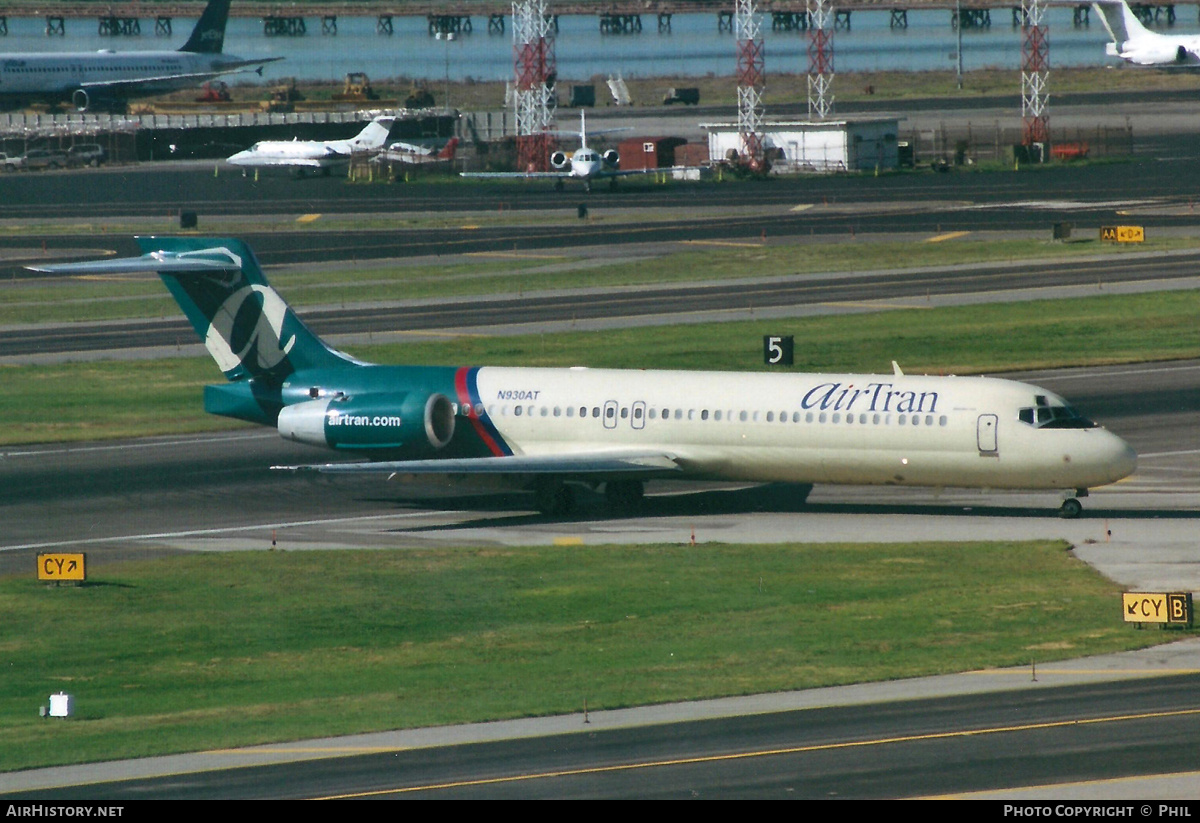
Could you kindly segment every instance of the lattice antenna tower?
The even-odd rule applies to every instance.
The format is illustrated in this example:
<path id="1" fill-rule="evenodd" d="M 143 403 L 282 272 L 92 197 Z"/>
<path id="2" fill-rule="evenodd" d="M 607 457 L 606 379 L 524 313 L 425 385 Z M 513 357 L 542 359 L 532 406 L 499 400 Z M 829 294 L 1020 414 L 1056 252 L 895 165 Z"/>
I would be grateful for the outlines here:
<path id="1" fill-rule="evenodd" d="M 808 27 L 808 109 L 810 118 L 825 119 L 834 114 L 833 82 L 834 78 L 834 51 L 833 47 L 834 13 L 831 0 L 808 0 L 806 7 L 809 16 Z"/>
<path id="2" fill-rule="evenodd" d="M 548 171 L 550 155 L 555 147 L 555 116 L 556 100 L 553 90 L 556 74 L 553 21 L 548 13 L 546 0 L 521 0 L 512 4 L 515 84 L 513 100 L 519 168 L 525 171 Z"/>
<path id="3" fill-rule="evenodd" d="M 1049 150 L 1048 102 L 1049 44 L 1047 27 L 1043 22 L 1043 10 L 1040 0 L 1022 0 L 1021 8 L 1023 25 L 1022 65 L 1022 142 L 1026 147 L 1040 142 L 1044 147 L 1044 152 Z"/>
<path id="4" fill-rule="evenodd" d="M 763 160 L 762 122 L 763 118 L 762 94 L 765 86 L 765 60 L 764 43 L 761 37 L 761 18 L 756 12 L 754 0 L 736 0 L 734 25 L 737 44 L 738 108 L 738 128 L 741 138 L 743 159 L 753 168 L 759 168 Z"/>

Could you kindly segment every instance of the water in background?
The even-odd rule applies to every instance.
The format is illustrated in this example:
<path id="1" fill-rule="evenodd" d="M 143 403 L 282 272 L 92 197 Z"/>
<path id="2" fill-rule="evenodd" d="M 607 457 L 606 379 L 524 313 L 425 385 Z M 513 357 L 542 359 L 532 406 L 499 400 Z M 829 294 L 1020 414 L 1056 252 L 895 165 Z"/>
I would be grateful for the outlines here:
<path id="1" fill-rule="evenodd" d="M 394 17 L 392 36 L 376 34 L 376 18 L 338 18 L 336 36 L 321 35 L 319 18 L 308 16 L 306 37 L 266 37 L 258 18 L 231 18 L 227 29 L 225 52 L 245 58 L 284 56 L 283 61 L 265 66 L 263 77 L 269 82 L 284 77 L 341 82 L 347 72 L 365 71 L 373 81 L 394 78 L 506 81 L 513 75 L 513 49 L 510 18 L 503 35 L 487 33 L 487 17 L 472 17 L 473 32 L 448 42 L 431 37 L 424 17 Z M 611 75 L 633 78 L 677 76 L 734 76 L 736 69 L 734 35 L 718 31 L 716 14 L 678 14 L 673 17 L 670 33 L 658 34 L 655 15 L 646 14 L 640 34 L 600 35 L 595 16 L 561 16 L 555 46 L 559 78 L 569 81 Z M 890 10 L 853 12 L 851 30 L 838 29 L 834 35 L 834 65 L 838 72 L 953 70 L 957 36 L 946 10 L 909 11 L 907 29 L 890 29 Z M 8 17 L 8 35 L 0 38 L 2 52 L 175 49 L 182 45 L 196 20 L 174 18 L 172 37 L 154 36 L 154 20 L 143 20 L 141 37 L 99 37 L 95 18 L 70 18 L 65 21 L 67 36 L 47 37 L 43 18 Z M 1119 62 L 1103 55 L 1107 34 L 1094 9 L 1089 27 L 1074 28 L 1071 8 L 1051 7 L 1045 13 L 1050 45 L 1050 67 L 1088 67 Z M 963 31 L 963 68 L 968 71 L 981 68 L 1020 69 L 1021 29 L 1012 27 L 1009 7 L 993 8 L 991 28 Z M 768 84 L 771 73 L 804 74 L 808 68 L 806 32 L 772 32 L 769 16 L 763 16 L 762 37 L 765 49 Z"/>

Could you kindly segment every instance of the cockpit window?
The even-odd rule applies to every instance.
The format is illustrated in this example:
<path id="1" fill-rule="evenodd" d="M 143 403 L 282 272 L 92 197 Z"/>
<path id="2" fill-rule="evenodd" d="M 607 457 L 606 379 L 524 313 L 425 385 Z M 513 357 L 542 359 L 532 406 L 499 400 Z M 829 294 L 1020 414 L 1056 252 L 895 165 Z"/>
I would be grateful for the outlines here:
<path id="1" fill-rule="evenodd" d="M 1096 428 L 1097 424 L 1089 419 L 1082 416 L 1074 409 L 1068 406 L 1051 406 L 1040 403 L 1035 407 L 1020 408 L 1018 415 L 1020 421 L 1038 428 L 1077 429 Z"/>

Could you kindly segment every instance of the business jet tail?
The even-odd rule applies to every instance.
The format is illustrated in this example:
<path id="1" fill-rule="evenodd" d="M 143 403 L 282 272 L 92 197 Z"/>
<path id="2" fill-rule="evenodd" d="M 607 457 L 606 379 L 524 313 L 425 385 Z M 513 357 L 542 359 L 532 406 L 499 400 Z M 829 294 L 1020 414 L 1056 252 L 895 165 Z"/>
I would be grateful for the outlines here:
<path id="1" fill-rule="evenodd" d="M 390 133 L 394 118 L 390 117 L 378 117 L 373 120 L 356 136 L 348 142 L 352 152 L 377 151 L 382 150 Z"/>

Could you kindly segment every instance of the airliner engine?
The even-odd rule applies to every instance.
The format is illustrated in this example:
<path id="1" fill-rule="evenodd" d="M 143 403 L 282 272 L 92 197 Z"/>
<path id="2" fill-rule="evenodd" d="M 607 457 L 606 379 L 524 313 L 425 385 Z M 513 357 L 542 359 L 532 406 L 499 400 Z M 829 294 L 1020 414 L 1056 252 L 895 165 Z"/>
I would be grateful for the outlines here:
<path id="1" fill-rule="evenodd" d="M 379 394 L 351 397 L 322 398 L 287 406 L 278 415 L 278 430 L 284 438 L 310 445 L 363 452 L 419 456 L 431 454 L 447 446 L 455 430 L 455 407 L 450 399 L 439 393 Z"/>
<path id="2" fill-rule="evenodd" d="M 606 165 L 612 168 L 617 167 L 619 162 L 619 156 L 617 151 L 613 149 L 609 149 L 603 153 L 602 157 Z"/>
<path id="3" fill-rule="evenodd" d="M 1135 48 L 1124 50 L 1119 54 L 1122 58 L 1138 65 L 1150 65 L 1186 64 L 1198 62 L 1198 58 L 1182 45 L 1165 43 L 1161 45 L 1157 44 L 1147 45 L 1142 43 Z"/>
<path id="4" fill-rule="evenodd" d="M 562 151 L 555 151 L 551 156 L 550 161 L 552 166 L 557 170 L 562 170 L 568 168 L 570 163 L 570 159 L 566 153 Z"/>

